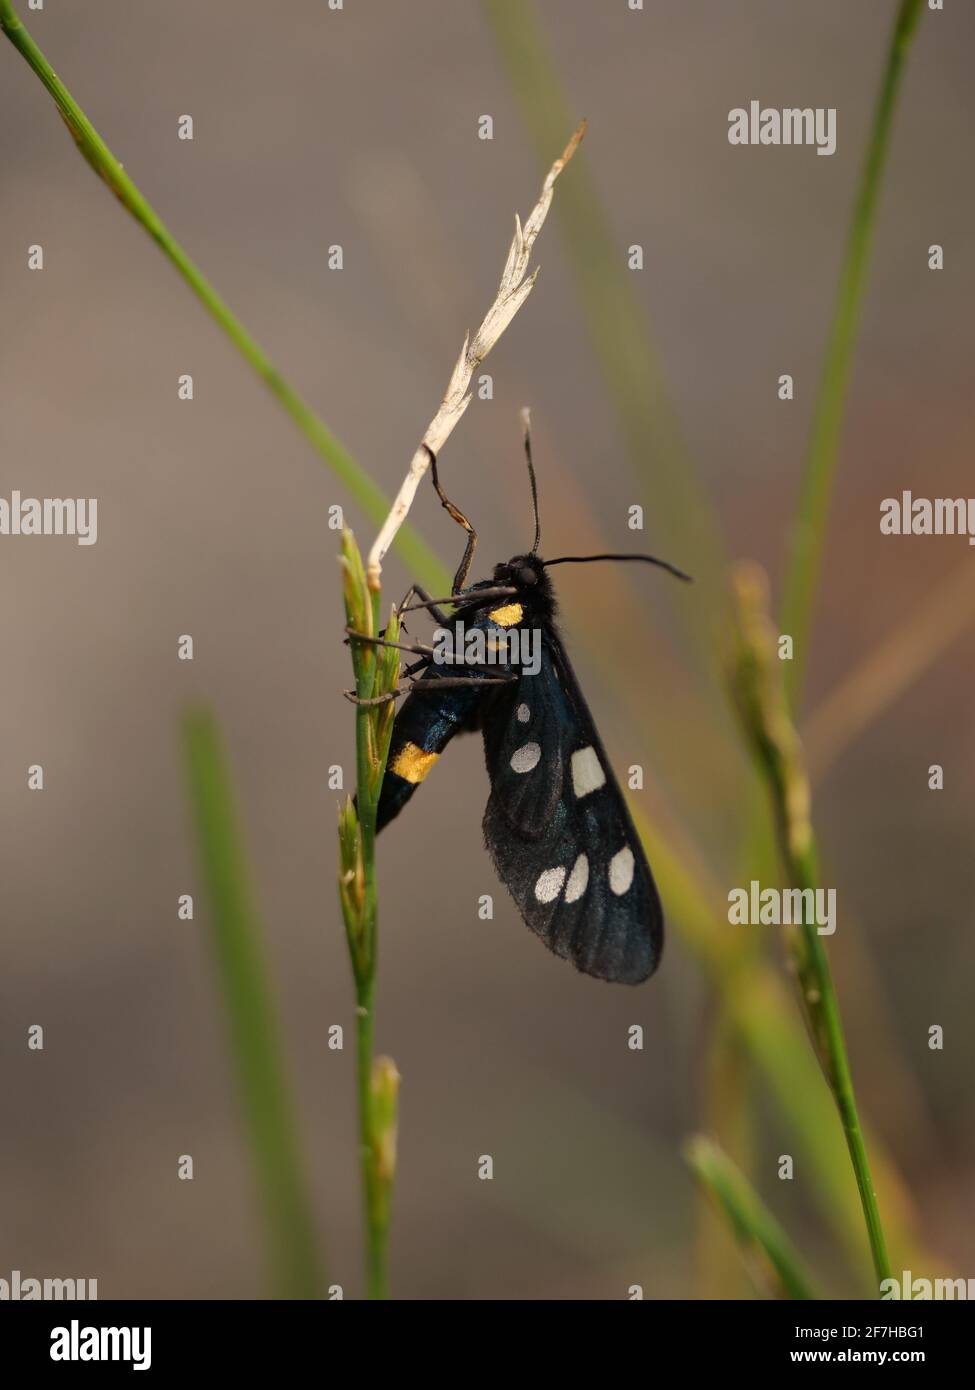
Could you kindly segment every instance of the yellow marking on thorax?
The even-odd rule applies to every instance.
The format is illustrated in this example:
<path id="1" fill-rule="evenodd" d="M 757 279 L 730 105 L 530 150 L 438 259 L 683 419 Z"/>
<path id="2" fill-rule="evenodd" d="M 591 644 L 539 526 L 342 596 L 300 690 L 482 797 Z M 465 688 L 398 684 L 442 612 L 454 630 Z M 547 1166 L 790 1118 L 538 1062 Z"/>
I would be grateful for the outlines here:
<path id="1" fill-rule="evenodd" d="M 426 752 L 413 742 L 408 741 L 400 751 L 391 767 L 391 771 L 412 784 L 418 784 L 423 781 L 440 755 L 436 752 Z"/>
<path id="2" fill-rule="evenodd" d="M 518 624 L 524 616 L 524 610 L 522 604 L 516 602 L 504 605 L 489 612 L 489 619 L 499 626 L 505 628 Z"/>

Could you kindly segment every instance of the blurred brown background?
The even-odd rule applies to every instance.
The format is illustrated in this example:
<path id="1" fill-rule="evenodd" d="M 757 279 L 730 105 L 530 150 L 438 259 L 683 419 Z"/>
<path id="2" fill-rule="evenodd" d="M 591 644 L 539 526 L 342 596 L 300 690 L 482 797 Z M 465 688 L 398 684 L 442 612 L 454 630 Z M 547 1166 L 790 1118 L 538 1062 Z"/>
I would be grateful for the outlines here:
<path id="1" fill-rule="evenodd" d="M 350 501 L 147 238 L 85 166 L 37 80 L 7 43 L 0 45 L 0 450 L 3 494 L 99 497 L 98 545 L 51 538 L 0 540 L 0 614 L 6 685 L 0 753 L 4 943 L 0 988 L 0 1273 L 98 1277 L 100 1296 L 247 1297 L 267 1291 L 261 1233 L 188 831 L 177 717 L 191 698 L 211 700 L 223 724 L 247 829 L 331 1279 L 356 1294 L 361 1272 L 351 1050 L 327 1050 L 328 1025 L 353 1023 L 351 980 L 336 899 L 332 763 L 352 768 L 352 726 L 330 504 Z M 139 185 L 261 344 L 384 489 L 395 489 L 462 344 L 492 297 L 517 210 L 528 213 L 543 175 L 479 4 L 349 0 L 339 14 L 320 1 L 49 4 L 25 19 L 50 61 Z M 713 1291 L 701 1266 L 702 1220 L 679 1144 L 708 1120 L 704 1088 L 713 1000 L 674 931 L 660 975 L 638 992 L 600 986 L 549 955 L 520 923 L 480 843 L 486 780 L 478 741 L 459 743 L 380 845 L 381 967 L 377 1040 L 404 1076 L 392 1286 L 401 1297 L 621 1297 L 634 1281 L 659 1298 Z M 620 248 L 643 244 L 646 268 L 626 280 L 661 354 L 686 444 L 735 558 L 754 557 L 780 577 L 849 213 L 894 9 L 893 3 L 649 0 L 641 14 L 624 5 L 538 0 L 534 10 L 577 117 L 590 119 L 584 153 Z M 863 1106 L 903 1168 L 929 1242 L 958 1274 L 975 1274 L 972 1184 L 973 647 L 967 630 L 841 751 L 816 791 L 816 817 L 841 919 L 831 946 Z M 972 493 L 972 10 L 955 4 L 923 19 L 898 112 L 849 399 L 808 683 L 808 712 L 973 554 L 961 538 L 893 540 L 878 535 L 879 500 L 906 487 L 930 497 Z M 537 289 L 491 359 L 494 400 L 474 402 L 442 459 L 451 492 L 479 526 L 481 572 L 531 537 L 516 409 L 532 405 L 545 551 L 648 547 L 693 570 L 697 560 L 654 524 L 654 459 L 631 461 L 594 355 L 554 213 L 537 244 Z M 708 584 L 674 597 L 665 576 L 560 570 L 566 636 L 618 767 L 641 761 L 655 774 L 644 809 L 681 820 L 723 891 L 740 882 L 741 760 L 731 719 L 714 698 L 688 699 L 687 625 L 717 600 Z M 755 97 L 767 105 L 836 106 L 838 152 L 729 147 L 727 112 Z M 775 1160 L 790 1144 L 759 1088 L 754 1173 L 778 1213 L 821 1271 L 838 1265 L 804 1181 L 775 1183 Z M 424 487 L 413 519 L 452 570 L 460 536 Z M 177 895 L 197 891 L 197 921 L 177 921 Z M 409 583 L 395 555 L 385 570 L 389 598 Z M 625 531 L 626 507 L 647 510 L 645 537 Z M 45 792 L 26 791 L 26 765 L 44 764 Z M 196 661 L 176 662 L 178 634 L 194 634 Z M 645 1051 L 625 1049 L 628 1024 L 645 1025 Z M 780 372 L 795 375 L 794 403 L 775 397 Z M 26 1051 L 26 1028 L 44 1024 L 45 1051 Z M 946 246 L 946 270 L 927 270 L 929 243 Z M 945 791 L 927 791 L 931 762 L 946 766 Z M 496 1179 L 477 1181 L 476 1156 L 490 1152 Z M 30 244 L 44 245 L 44 273 L 25 268 Z M 364 544 L 375 529 L 349 506 L 348 518 Z M 477 920 L 477 895 L 490 892 L 496 919 Z M 344 245 L 345 270 L 327 270 L 329 244 Z M 927 1050 L 930 1024 L 944 1025 L 945 1051 Z M 196 399 L 177 400 L 177 376 L 190 372 Z M 194 1155 L 195 1181 L 176 1180 L 182 1153 Z M 194 141 L 176 139 L 181 114 L 194 116 Z M 494 141 L 476 139 L 483 113 L 494 116 Z"/>

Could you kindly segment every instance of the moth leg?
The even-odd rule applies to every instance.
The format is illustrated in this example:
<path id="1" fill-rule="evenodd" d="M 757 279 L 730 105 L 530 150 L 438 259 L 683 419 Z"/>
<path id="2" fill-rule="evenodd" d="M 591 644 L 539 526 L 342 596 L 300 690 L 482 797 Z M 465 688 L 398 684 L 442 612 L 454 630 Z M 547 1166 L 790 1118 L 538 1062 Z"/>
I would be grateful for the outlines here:
<path id="1" fill-rule="evenodd" d="M 430 612 L 435 621 L 444 627 L 450 621 L 438 604 L 445 600 L 434 600 L 421 586 L 413 584 L 397 608 L 398 617 L 405 611 L 412 611 L 409 606 L 415 596 L 423 602 L 414 606 L 414 610 L 426 609 Z"/>
<path id="2" fill-rule="evenodd" d="M 449 596 L 436 600 L 430 600 L 408 604 L 399 611 L 407 613 L 424 610 L 433 610 L 441 604 L 456 604 L 457 611 L 452 617 L 448 617 L 445 623 L 442 617 L 437 620 L 446 625 L 473 607 L 479 607 L 491 599 L 515 597 L 520 591 L 514 586 L 492 585 L 484 588 L 474 585 Z"/>
<path id="3" fill-rule="evenodd" d="M 488 686 L 500 686 L 516 682 L 521 678 L 517 676 L 471 676 L 467 677 L 445 677 L 428 681 L 415 681 L 410 688 L 410 694 L 434 694 L 445 688 L 466 688 Z"/>
<path id="4" fill-rule="evenodd" d="M 464 514 L 447 497 L 442 488 L 439 481 L 436 455 L 425 442 L 423 446 L 429 456 L 431 464 L 431 474 L 434 487 L 443 506 L 454 520 L 465 529 L 468 535 L 467 543 L 463 557 L 453 580 L 452 589 L 455 594 L 462 590 L 470 570 L 477 541 L 476 531 Z"/>
<path id="5" fill-rule="evenodd" d="M 392 641 L 380 636 L 375 637 L 359 632 L 347 627 L 346 632 L 349 639 L 371 645 L 397 649 L 427 658 L 427 663 L 435 655 L 433 647 L 421 644 L 404 644 Z"/>
<path id="6" fill-rule="evenodd" d="M 411 680 L 410 684 L 378 696 L 366 698 L 358 697 L 354 690 L 342 692 L 345 698 L 355 705 L 365 707 L 375 707 L 392 701 L 407 693 L 435 693 L 438 689 L 490 685 L 503 685 L 519 679 L 513 676 L 498 677 L 492 676 L 487 677 L 473 676 L 474 677 L 441 678 L 437 680 L 424 683 Z M 405 670 L 404 675 L 411 676 L 416 669 L 428 663 L 418 662 L 412 667 Z"/>
<path id="7" fill-rule="evenodd" d="M 358 697 L 354 690 L 347 690 L 342 692 L 344 697 L 356 706 L 367 707 L 375 707 L 393 701 L 408 691 L 409 687 L 401 686 L 390 692 L 374 697 L 366 698 Z"/>
<path id="8" fill-rule="evenodd" d="M 375 646 L 390 648 L 418 655 L 421 659 L 405 673 L 410 674 L 422 667 L 429 667 L 434 660 L 437 654 L 434 648 L 424 644 L 406 644 L 394 642 L 383 637 L 374 637 L 346 628 L 349 639 Z M 480 671 L 492 669 L 483 663 L 462 659 L 448 663 L 473 671 Z M 442 678 L 438 683 L 443 684 Z"/>

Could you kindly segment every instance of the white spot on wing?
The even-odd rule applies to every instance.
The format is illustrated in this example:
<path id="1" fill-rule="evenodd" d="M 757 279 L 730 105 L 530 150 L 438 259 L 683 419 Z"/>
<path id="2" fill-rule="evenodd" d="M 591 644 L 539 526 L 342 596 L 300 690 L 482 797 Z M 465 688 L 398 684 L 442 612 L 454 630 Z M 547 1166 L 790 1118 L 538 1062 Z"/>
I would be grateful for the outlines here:
<path id="1" fill-rule="evenodd" d="M 522 702 L 518 707 L 516 713 L 517 720 L 522 723 L 526 723 L 530 720 L 531 714 L 529 706 Z"/>
<path id="2" fill-rule="evenodd" d="M 584 893 L 588 884 L 589 872 L 588 860 L 586 854 L 579 854 L 568 880 L 565 893 L 565 902 L 571 903 L 579 899 Z"/>
<path id="3" fill-rule="evenodd" d="M 516 773 L 523 774 L 532 770 L 539 762 L 541 755 L 540 745 L 536 742 L 528 742 L 515 750 L 510 759 L 510 766 Z"/>
<path id="4" fill-rule="evenodd" d="M 573 753 L 571 759 L 573 785 L 576 797 L 580 799 L 604 785 L 606 780 L 604 771 L 593 748 L 589 746 Z"/>
<path id="5" fill-rule="evenodd" d="M 632 851 L 628 846 L 624 846 L 613 857 L 609 865 L 609 881 L 612 892 L 619 896 L 627 892 L 631 885 L 634 874 L 634 857 Z"/>
<path id="6" fill-rule="evenodd" d="M 543 903 L 550 903 L 558 897 L 567 872 L 564 867 L 560 866 L 545 871 L 541 874 L 536 883 L 534 891 L 537 899 Z"/>

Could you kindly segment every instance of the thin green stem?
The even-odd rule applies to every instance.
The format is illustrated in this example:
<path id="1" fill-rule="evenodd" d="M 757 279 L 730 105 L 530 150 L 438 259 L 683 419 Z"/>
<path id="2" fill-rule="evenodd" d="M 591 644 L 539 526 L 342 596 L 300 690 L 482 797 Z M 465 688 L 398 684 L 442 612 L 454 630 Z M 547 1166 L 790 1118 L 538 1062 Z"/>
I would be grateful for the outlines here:
<path id="1" fill-rule="evenodd" d="M 386 1251 L 388 1216 L 377 1169 L 377 1149 L 373 1126 L 372 1084 L 374 1047 L 374 1001 L 378 962 L 378 920 L 375 863 L 376 798 L 362 791 L 369 783 L 371 732 L 371 712 L 360 706 L 356 715 L 356 737 L 360 819 L 365 895 L 362 919 L 366 939 L 364 967 L 356 974 L 356 1053 L 360 1146 L 366 1239 L 367 1291 L 370 1299 L 387 1298 Z"/>
<path id="2" fill-rule="evenodd" d="M 392 730 L 393 705 L 357 705 L 355 718 L 357 794 L 355 804 L 349 799 L 340 814 L 340 896 L 356 990 L 356 1080 L 366 1262 L 366 1286 L 369 1299 L 385 1299 L 388 1295 L 387 1256 L 396 1145 L 398 1074 L 390 1059 L 374 1056 L 374 1007 L 378 961 L 378 917 L 375 863 L 375 845 L 377 809 Z M 380 628 L 380 594 L 368 589 L 361 558 L 350 531 L 343 534 L 343 578 L 347 621 L 351 632 L 374 636 Z M 395 688 L 400 667 L 396 648 L 382 648 L 350 638 L 357 697 L 364 702 Z M 391 641 L 396 641 L 398 629 L 394 612 L 385 630 Z"/>
<path id="3" fill-rule="evenodd" d="M 685 1157 L 695 1176 L 726 1216 L 739 1245 L 746 1256 L 760 1250 L 771 1267 L 781 1288 L 789 1298 L 801 1300 L 815 1299 L 818 1295 L 798 1253 L 786 1233 L 738 1168 L 717 1144 L 703 1136 L 697 1136 L 685 1146 Z"/>
<path id="4" fill-rule="evenodd" d="M 838 1110 L 856 1180 L 878 1286 L 890 1276 L 890 1264 L 875 1189 L 859 1119 L 839 1007 L 827 957 L 814 914 L 807 906 L 821 888 L 816 842 L 810 815 L 810 792 L 800 742 L 789 714 L 775 631 L 768 614 L 767 579 L 756 567 L 742 567 L 736 575 L 737 641 L 731 686 L 744 731 L 769 792 L 786 880 L 801 893 L 803 906 L 797 935 L 790 938 L 802 1005 L 818 1057 Z"/>
<path id="5" fill-rule="evenodd" d="M 819 1050 L 839 1113 L 859 1192 L 878 1284 L 892 1276 L 877 1196 L 857 1107 L 839 1005 L 824 945 L 814 924 L 806 918 L 800 926 L 804 958 L 799 958 L 799 980 L 809 1005 L 809 1013 L 819 1034 Z M 798 888 L 815 892 L 821 885 L 815 843 L 811 835 L 805 848 L 797 848 L 786 856 L 790 880 Z"/>
<path id="6" fill-rule="evenodd" d="M 0 0 L 0 27 L 52 96 L 61 116 L 84 158 L 154 241 L 239 352 L 251 366 L 373 523 L 382 524 L 391 502 L 325 424 L 281 374 L 159 217 L 54 71 L 12 7 L 11 0 Z M 396 537 L 395 545 L 403 560 L 424 584 L 436 588 L 444 573 L 438 559 L 412 527 L 405 523 Z"/>
<path id="7" fill-rule="evenodd" d="M 812 424 L 782 602 L 781 629 L 794 638 L 794 658 L 787 668 L 786 685 L 791 704 L 795 705 L 801 692 L 831 493 L 837 462 L 837 452 L 857 328 L 884 169 L 890 144 L 893 119 L 909 50 L 923 10 L 923 0 L 901 0 L 894 26 L 856 198 Z"/>
<path id="8" fill-rule="evenodd" d="M 901 0 L 893 31 L 857 192 L 811 427 L 785 579 L 780 628 L 794 638 L 794 655 L 784 674 L 784 689 L 791 708 L 798 708 L 806 665 L 831 492 L 837 465 L 838 445 L 877 209 L 898 94 L 910 44 L 920 18 L 922 0 Z M 771 872 L 775 849 L 773 835 L 758 788 L 750 789 L 744 841 L 745 859 L 759 879 Z M 877 1203 L 864 1196 L 869 1179 L 859 1126 L 851 1133 L 851 1106 L 835 1091 L 869 1229 L 874 1223 Z M 878 1220 L 877 1230 L 870 1233 L 875 1260 L 884 1243 Z"/>
<path id="9" fill-rule="evenodd" d="M 382 1188 L 377 1172 L 372 1121 L 373 1021 L 373 987 L 371 983 L 357 990 L 356 1051 L 357 1063 L 357 1088 L 366 1246 L 366 1269 L 367 1291 L 369 1299 L 384 1299 L 388 1296 L 387 1261 L 388 1218 Z"/>
<path id="10" fill-rule="evenodd" d="M 184 750 L 200 865 L 210 903 L 210 938 L 221 983 L 242 1105 L 267 1221 L 275 1288 L 283 1297 L 314 1298 L 322 1296 L 322 1275 L 316 1246 L 314 1211 L 306 1181 L 296 1126 L 287 1085 L 282 1043 L 262 943 L 261 924 L 247 870 L 247 853 L 237 816 L 228 767 L 213 714 L 205 709 L 188 713 L 184 725 Z"/>

